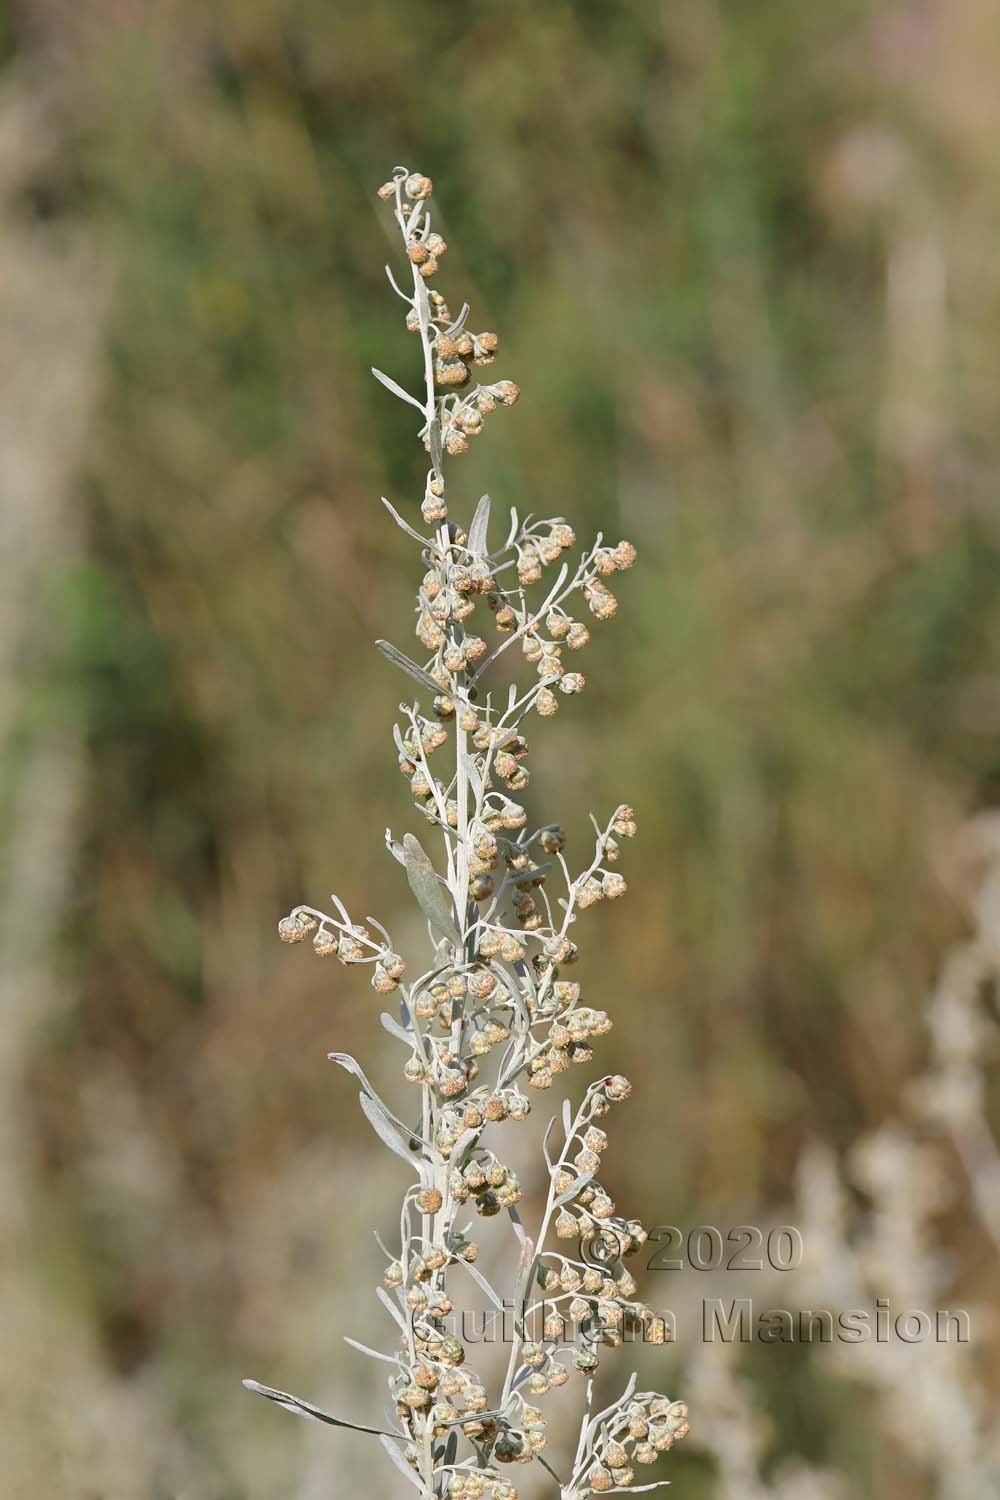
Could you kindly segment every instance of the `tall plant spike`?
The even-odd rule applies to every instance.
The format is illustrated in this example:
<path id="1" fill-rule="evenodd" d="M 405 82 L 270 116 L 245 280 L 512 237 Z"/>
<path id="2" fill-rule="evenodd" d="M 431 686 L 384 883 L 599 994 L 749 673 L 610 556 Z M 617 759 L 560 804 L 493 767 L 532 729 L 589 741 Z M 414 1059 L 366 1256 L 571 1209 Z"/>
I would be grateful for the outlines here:
<path id="1" fill-rule="evenodd" d="M 631 1093 L 626 1078 L 606 1075 L 587 1087 L 579 1107 L 550 1122 L 542 1146 L 550 1184 L 540 1223 L 530 1235 L 517 1216 L 521 1187 L 501 1156 L 503 1132 L 530 1114 L 530 1096 L 593 1055 L 593 1045 L 613 1024 L 604 1010 L 584 1004 L 575 972 L 577 918 L 586 908 L 625 893 L 619 846 L 637 832 L 634 813 L 624 804 L 594 828 L 593 852 L 581 872 L 571 873 L 562 830 L 555 822 L 532 829 L 520 797 L 529 781 L 527 728 L 584 690 L 584 675 L 566 662 L 589 642 L 587 617 L 606 622 L 618 609 L 607 580 L 633 566 L 636 551 L 627 540 L 608 546 L 600 535 L 574 566 L 563 559 L 576 545 L 572 528 L 560 516 L 539 520 L 512 512 L 500 543 L 488 496 L 477 502 L 466 530 L 451 517 L 444 470 L 520 392 L 513 381 L 484 379 L 497 357 L 497 334 L 470 331 L 468 306 L 454 316 L 432 282 L 448 247 L 431 225 L 431 179 L 400 167 L 378 193 L 392 208 L 413 285 L 405 291 L 386 268 L 421 352 L 422 385 L 414 394 L 380 371 L 372 372 L 394 396 L 420 413 L 419 437 L 430 459 L 417 523 L 386 507 L 420 551 L 423 573 L 416 596 L 416 660 L 387 641 L 376 644 L 419 694 L 402 705 L 394 734 L 400 768 L 425 826 L 420 837 L 386 838 L 427 924 L 424 964 L 404 959 L 384 928 L 371 917 L 357 922 L 335 896 L 331 912 L 300 905 L 278 924 L 285 942 L 311 940 L 315 953 L 369 969 L 372 989 L 399 1000 L 399 1019 L 383 1014 L 383 1027 L 407 1050 L 401 1073 L 418 1094 L 418 1108 L 393 1112 L 351 1056 L 330 1054 L 358 1080 L 365 1116 L 382 1142 L 413 1168 L 401 1206 L 399 1244 L 387 1252 L 380 1298 L 394 1325 L 390 1352 L 352 1347 L 388 1365 L 394 1428 L 333 1417 L 297 1397 L 248 1381 L 248 1388 L 302 1416 L 371 1433 L 425 1500 L 517 1500 L 511 1465 L 538 1462 L 563 1500 L 657 1487 L 636 1482 L 637 1467 L 652 1463 L 688 1431 L 685 1404 L 636 1388 L 634 1374 L 617 1402 L 593 1414 L 593 1376 L 603 1352 L 634 1339 L 661 1345 L 669 1337 L 666 1321 L 641 1302 L 626 1262 L 647 1239 L 640 1222 L 623 1217 L 598 1179 L 607 1138 L 598 1122 Z M 513 1331 L 502 1385 L 489 1392 L 470 1368 L 453 1323 L 459 1300 L 474 1282 L 496 1307 L 513 1306 Z M 583 1411 L 576 1451 L 566 1463 L 548 1454 L 542 1399 L 572 1378 L 581 1379 Z M 509 1283 L 502 1294 L 479 1271 L 469 1213 L 508 1216 L 512 1228 Z M 512 683 L 518 657 L 528 680 Z"/>

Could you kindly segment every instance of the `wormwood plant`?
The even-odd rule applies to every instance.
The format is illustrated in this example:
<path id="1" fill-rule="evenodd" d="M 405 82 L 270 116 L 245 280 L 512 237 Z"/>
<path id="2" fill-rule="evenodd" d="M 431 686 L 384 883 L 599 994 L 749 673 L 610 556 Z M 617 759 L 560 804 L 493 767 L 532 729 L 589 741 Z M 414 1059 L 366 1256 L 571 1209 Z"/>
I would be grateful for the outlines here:
<path id="1" fill-rule="evenodd" d="M 632 809 L 621 804 L 604 825 L 593 819 L 594 849 L 582 872 L 571 874 L 562 830 L 552 822 L 531 830 L 520 796 L 529 783 L 527 727 L 582 691 L 586 679 L 563 660 L 588 644 L 589 626 L 571 608 L 604 622 L 618 610 L 607 580 L 635 561 L 632 544 L 595 541 L 574 567 L 563 559 L 576 540 L 565 519 L 511 515 L 503 542 L 490 542 L 490 498 L 482 497 L 467 528 L 450 518 L 443 462 L 466 451 L 496 410 L 519 398 L 514 382 L 473 379 L 496 360 L 497 336 L 469 331 L 467 305 L 453 318 L 441 294 L 428 286 L 448 246 L 432 228 L 429 178 L 399 167 L 378 195 L 391 204 L 413 281 L 405 291 L 387 266 L 389 281 L 406 306 L 405 325 L 420 343 L 424 381 L 417 397 L 377 370 L 382 385 L 421 414 L 420 438 L 430 458 L 421 510 L 426 535 L 382 502 L 420 552 L 424 573 L 417 592 L 416 629 L 422 664 L 383 640 L 376 645 L 420 690 L 393 729 L 400 767 L 439 854 L 441 874 L 415 834 L 385 839 L 426 919 L 430 953 L 416 978 L 380 922 L 356 922 L 335 895 L 332 913 L 300 905 L 278 924 L 281 938 L 370 971 L 372 989 L 399 999 L 399 1019 L 383 1013 L 382 1026 L 407 1052 L 402 1071 L 418 1100 L 405 1121 L 380 1098 L 353 1057 L 331 1054 L 361 1084 L 360 1105 L 377 1135 L 414 1172 L 401 1203 L 399 1243 L 388 1249 L 379 1296 L 399 1335 L 391 1353 L 352 1346 L 390 1366 L 391 1427 L 367 1426 L 332 1417 L 294 1396 L 248 1381 L 248 1387 L 301 1415 L 376 1435 L 398 1469 L 426 1500 L 517 1500 L 509 1465 L 538 1462 L 559 1486 L 561 1500 L 658 1486 L 635 1484 L 635 1465 L 649 1464 L 687 1432 L 686 1406 L 629 1384 L 616 1402 L 594 1414 L 593 1379 L 601 1352 L 635 1336 L 662 1345 L 666 1323 L 641 1302 L 626 1262 L 647 1239 L 640 1222 L 622 1217 L 598 1179 L 607 1137 L 597 1122 L 631 1092 L 624 1076 L 603 1076 L 548 1124 L 542 1147 L 550 1184 L 540 1224 L 529 1236 L 518 1217 L 519 1184 L 503 1158 L 503 1133 L 530 1113 L 530 1095 L 593 1055 L 592 1042 L 612 1027 L 606 1011 L 584 1004 L 575 978 L 577 916 L 587 908 L 625 893 L 618 846 L 637 831 Z M 503 1385 L 491 1395 L 470 1368 L 454 1326 L 464 1276 L 498 1309 L 513 1308 L 512 1334 Z M 570 1379 L 578 1371 L 585 1387 L 578 1444 L 565 1478 L 549 1463 L 541 1398 Z M 479 1270 L 472 1212 L 484 1217 L 506 1214 L 512 1232 L 510 1281 L 503 1294 Z M 530 670 L 527 686 L 514 680 L 517 655 Z"/>

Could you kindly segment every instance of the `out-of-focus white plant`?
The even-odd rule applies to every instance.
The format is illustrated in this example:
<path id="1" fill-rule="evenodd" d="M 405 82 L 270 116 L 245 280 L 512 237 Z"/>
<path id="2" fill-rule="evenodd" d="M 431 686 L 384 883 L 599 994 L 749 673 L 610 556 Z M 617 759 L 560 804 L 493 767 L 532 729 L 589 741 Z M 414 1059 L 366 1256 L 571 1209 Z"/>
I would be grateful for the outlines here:
<path id="1" fill-rule="evenodd" d="M 516 1212 L 522 1189 L 500 1153 L 502 1125 L 528 1116 L 530 1094 L 594 1055 L 592 1043 L 612 1027 L 606 1011 L 584 1004 L 580 984 L 568 976 L 577 960 L 576 923 L 582 910 L 626 892 L 618 864 L 621 843 L 637 831 L 632 809 L 622 804 L 602 823 L 593 819 L 594 849 L 576 874 L 567 862 L 564 833 L 554 821 L 532 829 L 519 798 L 529 781 L 527 729 L 584 689 L 585 677 L 563 659 L 588 644 L 588 617 L 607 621 L 618 608 L 607 581 L 636 559 L 629 541 L 607 546 L 600 534 L 573 567 L 563 560 L 576 538 L 562 516 L 537 519 L 512 511 L 501 541 L 490 541 L 491 500 L 481 498 L 467 527 L 451 517 L 444 462 L 465 452 L 495 411 L 518 400 L 515 383 L 473 378 L 496 360 L 497 336 L 471 332 L 467 305 L 453 317 L 440 293 L 428 287 L 448 247 L 432 226 L 429 178 L 400 167 L 378 195 L 391 205 L 413 283 L 404 288 L 386 268 L 421 352 L 422 386 L 416 395 L 377 370 L 378 381 L 420 414 L 419 438 L 430 458 L 417 527 L 383 502 L 419 551 L 423 573 L 415 601 L 419 661 L 381 640 L 378 648 L 419 690 L 394 728 L 400 769 L 438 850 L 440 869 L 414 834 L 385 837 L 427 922 L 428 950 L 422 966 L 404 958 L 385 927 L 369 916 L 359 923 L 334 895 L 331 911 L 300 905 L 279 923 L 280 937 L 369 972 L 374 992 L 399 999 L 399 1017 L 382 1014 L 382 1026 L 406 1050 L 402 1076 L 419 1092 L 414 1110 L 391 1110 L 352 1057 L 330 1055 L 359 1081 L 361 1107 L 378 1137 L 413 1170 L 400 1207 L 398 1243 L 385 1248 L 384 1284 L 376 1289 L 398 1337 L 388 1352 L 353 1346 L 389 1366 L 390 1425 L 347 1422 L 283 1392 L 248 1381 L 248 1386 L 300 1415 L 374 1434 L 402 1476 L 428 1500 L 517 1500 L 509 1466 L 537 1462 L 550 1474 L 564 1500 L 657 1486 L 636 1484 L 636 1466 L 652 1463 L 687 1432 L 687 1407 L 654 1392 L 637 1392 L 635 1375 L 610 1407 L 593 1412 L 593 1378 L 601 1353 L 633 1337 L 658 1345 L 668 1338 L 667 1322 L 643 1303 L 625 1262 L 647 1239 L 641 1224 L 622 1215 L 598 1179 L 607 1138 L 599 1122 L 631 1089 L 618 1074 L 590 1083 L 578 1108 L 550 1121 L 542 1145 L 550 1183 L 540 1225 L 529 1235 Z M 509 1358 L 499 1391 L 489 1392 L 469 1366 L 451 1317 L 461 1303 L 463 1275 L 498 1308 L 513 1308 Z M 568 1466 L 549 1462 L 542 1399 L 576 1370 L 585 1383 L 579 1439 Z M 498 1290 L 479 1270 L 469 1211 L 484 1217 L 506 1214 L 512 1228 L 510 1284 Z M 518 686 L 510 667 L 519 655 L 530 675 Z"/>
<path id="2" fill-rule="evenodd" d="M 699 1412 L 698 1433 L 699 1445 L 711 1453 L 716 1465 L 715 1500 L 846 1500 L 847 1492 L 839 1476 L 820 1468 L 796 1462 L 782 1465 L 778 1473 L 764 1478 L 764 1463 L 771 1440 L 771 1423 L 757 1406 L 752 1382 L 736 1368 L 741 1346 L 731 1342 L 703 1342 L 694 1349 L 686 1370 L 686 1387 Z"/>
<path id="3" fill-rule="evenodd" d="M 905 1115 L 856 1142 L 846 1162 L 850 1184 L 866 1196 L 867 1211 L 853 1206 L 834 1153 L 817 1143 L 804 1154 L 799 1172 L 799 1221 L 809 1253 L 799 1274 L 799 1289 L 809 1296 L 849 1308 L 880 1294 L 899 1306 L 926 1310 L 933 1317 L 954 1278 L 954 1268 L 942 1250 L 935 1220 L 963 1188 L 952 1166 L 956 1155 L 964 1170 L 974 1211 L 1000 1250 L 1000 1156 L 986 1109 L 990 1067 L 1000 1054 L 1000 1026 L 988 998 L 1000 979 L 1000 817 L 983 813 L 966 824 L 960 836 L 953 881 L 971 915 L 972 933 L 948 952 L 925 1009 L 931 1044 L 927 1068 L 908 1088 Z M 917 1349 L 898 1339 L 835 1346 L 830 1352 L 844 1375 L 865 1381 L 880 1392 L 885 1424 L 903 1451 L 933 1474 L 935 1494 L 947 1500 L 997 1493 L 1000 1483 L 1000 1438 L 973 1344 L 944 1337 L 922 1341 Z M 971 1310 L 978 1330 L 995 1336 L 984 1308 Z"/>

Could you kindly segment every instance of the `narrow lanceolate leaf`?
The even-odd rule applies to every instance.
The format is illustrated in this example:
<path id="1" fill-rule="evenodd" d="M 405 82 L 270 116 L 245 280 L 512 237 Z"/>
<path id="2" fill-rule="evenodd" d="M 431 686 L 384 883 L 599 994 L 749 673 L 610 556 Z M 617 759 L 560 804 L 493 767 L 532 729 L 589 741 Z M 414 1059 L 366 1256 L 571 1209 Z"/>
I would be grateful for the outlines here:
<path id="1" fill-rule="evenodd" d="M 534 1454 L 537 1461 L 544 1467 L 562 1488 L 562 1482 L 558 1474 L 546 1460 L 539 1454 Z"/>
<path id="2" fill-rule="evenodd" d="M 421 1490 L 422 1486 L 420 1479 L 407 1463 L 398 1447 L 390 1439 L 388 1435 L 381 1435 L 380 1441 L 388 1455 L 399 1470 L 416 1489 Z"/>
<path id="3" fill-rule="evenodd" d="M 371 1358 L 400 1367 L 402 1362 L 396 1357 L 374 1350 L 360 1342 L 348 1336 L 344 1336 L 344 1342 Z"/>
<path id="4" fill-rule="evenodd" d="M 383 496 L 381 501 L 399 527 L 414 540 L 424 547 L 429 545 L 428 539 L 423 536 L 407 523 L 392 504 Z"/>
<path id="5" fill-rule="evenodd" d="M 413 1046 L 413 1036 L 390 1015 L 386 1012 L 382 1012 L 379 1017 L 382 1027 L 391 1035 L 409 1046 Z"/>
<path id="6" fill-rule="evenodd" d="M 383 1287 L 379 1286 L 375 1288 L 377 1297 L 396 1322 L 402 1331 L 406 1332 L 406 1324 L 399 1308 L 393 1301 Z"/>
<path id="7" fill-rule="evenodd" d="M 515 1207 L 509 1207 L 507 1212 L 514 1231 L 521 1247 L 519 1266 L 519 1274 L 526 1270 L 530 1265 L 534 1252 L 534 1242 L 527 1236 Z"/>
<path id="8" fill-rule="evenodd" d="M 483 778 L 471 757 L 463 753 L 461 758 L 464 769 L 477 800 L 481 800 L 483 793 Z"/>
<path id="9" fill-rule="evenodd" d="M 242 1383 L 246 1389 L 258 1394 L 294 1413 L 308 1419 L 339 1427 L 386 1437 L 391 1436 L 383 1430 L 335 1417 L 289 1393 L 265 1386 L 253 1380 L 245 1379 Z"/>
<path id="10" fill-rule="evenodd" d="M 405 402 L 413 406 L 423 414 L 424 410 L 424 405 L 390 377 L 373 366 L 370 371 L 380 383 L 394 395 Z"/>
<path id="11" fill-rule="evenodd" d="M 421 1138 L 392 1113 L 373 1087 L 357 1061 L 350 1054 L 328 1053 L 328 1058 L 358 1079 L 367 1095 L 374 1103 L 383 1117 L 397 1127 L 404 1138 L 414 1143 L 415 1147 L 423 1148 L 425 1144 Z"/>
<path id="12" fill-rule="evenodd" d="M 487 533 L 490 515 L 491 503 L 489 495 L 483 495 L 479 501 L 469 529 L 467 546 L 471 553 L 481 556 L 486 554 Z"/>
<path id="13" fill-rule="evenodd" d="M 383 656 L 412 679 L 436 696 L 441 693 L 441 689 L 431 676 L 391 643 L 378 639 L 373 643 Z"/>
<path id="14" fill-rule="evenodd" d="M 359 1094 L 359 1099 L 362 1109 L 377 1135 L 387 1147 L 403 1160 L 412 1164 L 416 1148 L 411 1151 L 403 1137 L 388 1120 L 371 1097 L 362 1090 Z"/>
<path id="15" fill-rule="evenodd" d="M 550 1172 L 554 1169 L 549 1149 L 549 1142 L 552 1131 L 556 1124 L 556 1117 L 554 1116 L 550 1119 L 543 1138 L 542 1147 L 544 1157 Z"/>
<path id="16" fill-rule="evenodd" d="M 498 1310 L 504 1311 L 504 1303 L 498 1294 L 483 1274 L 469 1261 L 461 1261 L 465 1269 Z"/>
<path id="17" fill-rule="evenodd" d="M 404 836 L 403 845 L 406 872 L 410 888 L 428 920 L 445 938 L 456 944 L 461 942 L 461 938 L 431 861 L 414 835 L 408 833 Z"/>

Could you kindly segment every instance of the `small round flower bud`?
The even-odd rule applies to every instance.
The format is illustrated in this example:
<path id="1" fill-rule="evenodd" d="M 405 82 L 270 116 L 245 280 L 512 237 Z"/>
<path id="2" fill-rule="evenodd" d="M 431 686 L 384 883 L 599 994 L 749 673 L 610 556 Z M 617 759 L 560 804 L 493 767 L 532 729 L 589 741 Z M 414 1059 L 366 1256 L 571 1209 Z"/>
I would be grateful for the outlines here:
<path id="1" fill-rule="evenodd" d="M 434 378 L 437 385 L 445 387 L 460 387 L 467 383 L 469 376 L 468 366 L 459 358 L 452 359 L 439 359 L 434 362 Z"/>
<path id="2" fill-rule="evenodd" d="M 586 909 L 602 899 L 606 893 L 600 880 L 592 876 L 587 879 L 578 889 L 577 898 L 577 905 L 582 909 Z"/>
<path id="3" fill-rule="evenodd" d="M 433 188 L 432 179 L 422 174 L 414 173 L 405 178 L 404 191 L 407 197 L 413 201 L 423 200 L 431 195 Z"/>
<path id="4" fill-rule="evenodd" d="M 288 943 L 296 943 L 304 940 L 306 936 L 316 928 L 317 920 L 309 914 L 302 912 L 283 917 L 278 924 L 278 934 L 282 941 Z"/>
<path id="5" fill-rule="evenodd" d="M 339 954 L 339 941 L 336 934 L 326 928 L 320 927 L 313 939 L 314 952 L 323 957 Z"/>
<path id="6" fill-rule="evenodd" d="M 459 1340 L 453 1336 L 445 1338 L 442 1342 L 440 1357 L 443 1362 L 455 1366 L 461 1365 L 465 1358 L 464 1348 Z"/>
<path id="7" fill-rule="evenodd" d="M 484 332 L 472 337 L 473 357 L 476 364 L 483 365 L 494 363 L 499 340 L 495 332 Z"/>
<path id="8" fill-rule="evenodd" d="M 588 607 L 593 615 L 600 620 L 605 620 L 611 618 L 616 614 L 618 607 L 618 601 L 615 596 L 595 581 L 585 593 Z"/>
<path id="9" fill-rule="evenodd" d="M 627 891 L 627 884 L 623 876 L 617 873 L 608 873 L 603 876 L 601 883 L 603 894 L 609 899 L 617 899 Z"/>
<path id="10" fill-rule="evenodd" d="M 590 641 L 590 633 L 586 625 L 579 621 L 573 621 L 567 633 L 566 641 L 570 649 L 577 650 L 585 646 Z"/>
<path id="11" fill-rule="evenodd" d="M 577 1238 L 578 1232 L 577 1219 L 564 1208 L 558 1214 L 555 1224 L 555 1230 L 557 1237 L 565 1239 Z"/>
<path id="12" fill-rule="evenodd" d="M 429 525 L 440 523 L 446 519 L 448 513 L 446 503 L 442 498 L 428 494 L 422 502 L 421 507 L 422 519 Z"/>
<path id="13" fill-rule="evenodd" d="M 615 564 L 619 570 L 627 570 L 634 565 L 637 555 L 636 549 L 632 543 L 626 540 L 621 540 L 614 549 Z"/>
<path id="14" fill-rule="evenodd" d="M 585 685 L 586 680 L 582 673 L 575 672 L 563 674 L 559 681 L 559 688 L 564 694 L 573 695 L 582 692 Z"/>
<path id="15" fill-rule="evenodd" d="M 634 837 L 637 829 L 635 814 L 632 808 L 626 805 L 622 805 L 616 811 L 613 831 L 620 837 Z"/>
<path id="16" fill-rule="evenodd" d="M 392 1261 L 386 1269 L 383 1279 L 385 1286 L 389 1288 L 397 1288 L 402 1285 L 403 1279 L 403 1273 L 401 1264 L 397 1261 Z"/>
<path id="17" fill-rule="evenodd" d="M 491 392 L 503 405 L 510 406 L 516 403 L 520 394 L 520 390 L 516 383 L 509 380 L 503 380 L 489 387 Z"/>
<path id="18" fill-rule="evenodd" d="M 439 1189 L 431 1187 L 423 1189 L 418 1193 L 415 1201 L 421 1213 L 431 1215 L 435 1214 L 440 1210 L 443 1200 L 442 1195 Z"/>

